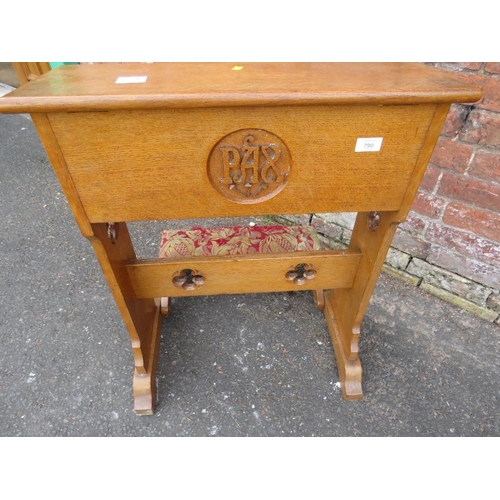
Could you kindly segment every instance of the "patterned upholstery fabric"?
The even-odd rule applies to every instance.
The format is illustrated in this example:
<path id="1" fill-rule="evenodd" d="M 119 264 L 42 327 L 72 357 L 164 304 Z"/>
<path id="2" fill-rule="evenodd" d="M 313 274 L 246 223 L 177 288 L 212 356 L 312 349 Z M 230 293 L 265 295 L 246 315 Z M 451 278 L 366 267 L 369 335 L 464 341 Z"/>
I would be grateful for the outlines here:
<path id="1" fill-rule="evenodd" d="M 313 227 L 303 226 L 241 226 L 207 229 L 199 227 L 195 227 L 189 230 L 163 230 L 162 235 L 159 258 L 218 255 L 238 255 L 254 253 L 273 253 L 320 250 L 320 243 L 317 235 Z"/>

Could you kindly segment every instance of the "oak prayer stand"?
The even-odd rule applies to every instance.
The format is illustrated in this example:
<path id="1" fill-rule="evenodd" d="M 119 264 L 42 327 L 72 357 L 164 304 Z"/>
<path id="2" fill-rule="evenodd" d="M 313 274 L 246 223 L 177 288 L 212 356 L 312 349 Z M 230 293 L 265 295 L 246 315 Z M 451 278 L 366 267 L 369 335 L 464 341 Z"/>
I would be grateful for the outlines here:
<path id="1" fill-rule="evenodd" d="M 137 63 L 64 66 L 52 70 L 0 99 L 0 113 L 31 113 L 32 119 L 81 231 L 90 240 L 131 338 L 135 367 L 133 383 L 135 413 L 153 414 L 156 396 L 155 375 L 162 318 L 169 310 L 169 297 L 303 290 L 312 290 L 317 306 L 323 309 L 332 340 L 344 399 L 357 399 L 362 396 L 361 367 L 358 352 L 360 326 L 396 228 L 406 218 L 451 104 L 480 100 L 481 92 L 448 73 L 419 64 L 381 63 L 330 63 L 230 64 Z M 174 253 L 154 259 L 137 259 L 126 225 L 126 221 L 182 219 L 333 212 L 358 212 L 348 249 L 328 251 L 306 246 L 288 248 L 261 229 L 260 251 L 207 255 Z"/>

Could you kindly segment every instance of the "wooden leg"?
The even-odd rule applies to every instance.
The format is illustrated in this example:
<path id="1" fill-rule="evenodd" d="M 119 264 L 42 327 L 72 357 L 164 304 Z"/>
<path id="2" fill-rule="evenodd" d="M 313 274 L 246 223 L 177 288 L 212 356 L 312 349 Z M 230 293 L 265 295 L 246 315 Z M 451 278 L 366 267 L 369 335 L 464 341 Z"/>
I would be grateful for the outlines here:
<path id="1" fill-rule="evenodd" d="M 361 252 L 361 258 L 352 288 L 346 289 L 337 289 L 328 291 L 325 295 L 325 316 L 329 328 L 336 357 L 342 391 L 345 399 L 358 399 L 362 397 L 361 380 L 361 364 L 358 356 L 360 328 L 362 321 L 399 221 L 395 212 L 385 212 L 375 213 L 358 213 L 349 248 Z"/>
<path id="2" fill-rule="evenodd" d="M 133 387 L 134 391 L 134 411 L 139 414 L 152 414 L 154 410 L 156 394 L 156 368 L 161 328 L 160 300 L 150 299 L 138 299 L 135 295 L 125 265 L 126 261 L 136 259 L 131 239 L 125 223 L 119 223 L 114 229 L 112 239 L 108 233 L 108 224 L 91 224 L 93 235 L 88 238 L 91 242 L 120 312 L 131 337 L 135 367 Z"/>
<path id="3" fill-rule="evenodd" d="M 362 388 L 361 384 L 362 370 L 360 360 L 357 358 L 352 360 L 348 359 L 345 350 L 343 346 L 342 337 L 337 324 L 331 303 L 330 296 L 330 292 L 326 293 L 325 315 L 331 338 L 335 354 L 341 387 L 342 392 L 344 399 L 348 400 L 359 399 L 362 397 Z"/>
<path id="4" fill-rule="evenodd" d="M 148 365 L 145 372 L 141 371 L 136 367 L 134 373 L 133 385 L 134 399 L 134 412 L 140 415 L 149 415 L 153 414 L 156 401 L 156 372 L 160 339 L 161 322 L 162 317 L 159 300 L 158 298 L 153 325 L 153 331 L 150 337 L 151 344 L 150 349 L 151 354 L 148 358 Z"/>
<path id="5" fill-rule="evenodd" d="M 324 309 L 325 305 L 325 301 L 324 290 L 320 289 L 318 289 L 312 291 L 316 307 L 322 310 Z"/>
<path id="6" fill-rule="evenodd" d="M 170 314 L 171 302 L 171 297 L 161 297 L 160 301 L 161 307 L 161 314 L 165 317 L 166 317 Z"/>

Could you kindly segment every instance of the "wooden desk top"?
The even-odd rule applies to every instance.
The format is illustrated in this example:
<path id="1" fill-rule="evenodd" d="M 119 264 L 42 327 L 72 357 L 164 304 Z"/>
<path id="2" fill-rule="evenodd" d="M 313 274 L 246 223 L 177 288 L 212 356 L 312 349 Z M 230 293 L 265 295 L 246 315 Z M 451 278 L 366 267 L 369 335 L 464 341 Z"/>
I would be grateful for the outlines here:
<path id="1" fill-rule="evenodd" d="M 448 72 L 415 63 L 164 63 L 127 63 L 119 64 L 73 65 L 59 67 L 26 84 L 0 99 L 0 113 L 12 113 L 164 108 L 190 108 L 263 105 L 272 106 L 288 105 L 397 104 L 475 102 L 481 98 L 481 91 L 465 83 Z M 120 77 L 147 77 L 143 83 L 116 83 Z"/>

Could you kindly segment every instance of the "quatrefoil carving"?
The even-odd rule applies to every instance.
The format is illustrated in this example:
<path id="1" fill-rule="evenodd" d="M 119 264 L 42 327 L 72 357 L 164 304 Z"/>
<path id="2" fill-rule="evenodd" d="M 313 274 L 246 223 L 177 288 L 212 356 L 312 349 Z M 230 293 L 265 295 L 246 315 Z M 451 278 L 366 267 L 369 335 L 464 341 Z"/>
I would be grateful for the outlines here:
<path id="1" fill-rule="evenodd" d="M 188 269 L 184 269 L 174 274 L 172 281 L 175 286 L 182 288 L 187 291 L 192 291 L 197 289 L 201 287 L 205 282 L 205 278 L 202 273 L 196 270 Z"/>
<path id="2" fill-rule="evenodd" d="M 301 285 L 305 284 L 309 280 L 313 280 L 316 276 L 317 272 L 312 265 L 302 263 L 297 265 L 291 269 L 285 274 L 285 278 L 290 281 L 292 281 L 297 285 Z"/>

